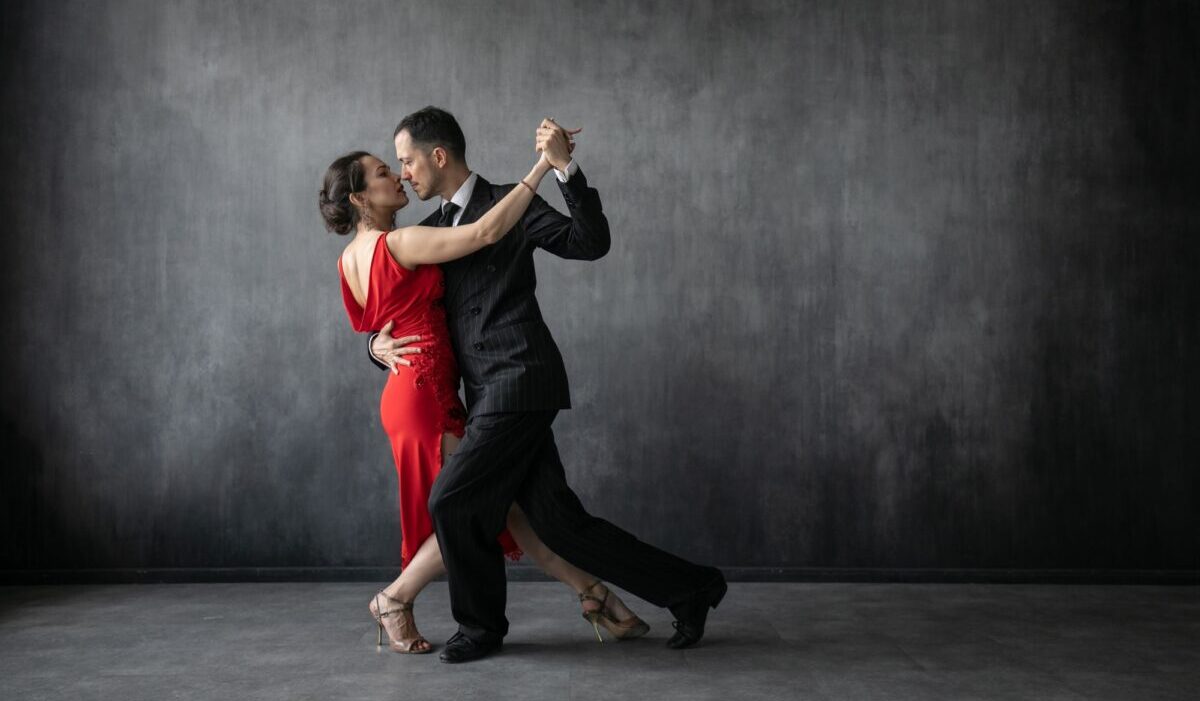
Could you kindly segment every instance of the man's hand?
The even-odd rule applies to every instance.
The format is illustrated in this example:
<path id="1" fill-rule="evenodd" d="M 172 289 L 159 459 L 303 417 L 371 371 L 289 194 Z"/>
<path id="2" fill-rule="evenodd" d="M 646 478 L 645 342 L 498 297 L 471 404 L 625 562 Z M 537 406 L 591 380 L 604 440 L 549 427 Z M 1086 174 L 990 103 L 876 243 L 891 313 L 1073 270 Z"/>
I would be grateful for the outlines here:
<path id="1" fill-rule="evenodd" d="M 413 343 L 420 341 L 422 337 L 418 335 L 409 336 L 398 338 L 393 338 L 390 333 L 394 325 L 394 321 L 389 321 L 384 326 L 371 344 L 371 353 L 379 360 L 389 367 L 394 374 L 398 374 L 399 365 L 411 366 L 411 362 L 402 356 L 409 354 L 421 353 L 423 349 L 408 347 Z"/>
<path id="2" fill-rule="evenodd" d="M 571 159 L 571 154 L 574 148 L 574 135 L 582 131 L 582 128 L 570 130 L 561 127 L 551 119 L 544 119 L 536 132 L 535 146 L 536 150 L 543 153 L 550 164 L 557 170 L 565 170 Z"/>

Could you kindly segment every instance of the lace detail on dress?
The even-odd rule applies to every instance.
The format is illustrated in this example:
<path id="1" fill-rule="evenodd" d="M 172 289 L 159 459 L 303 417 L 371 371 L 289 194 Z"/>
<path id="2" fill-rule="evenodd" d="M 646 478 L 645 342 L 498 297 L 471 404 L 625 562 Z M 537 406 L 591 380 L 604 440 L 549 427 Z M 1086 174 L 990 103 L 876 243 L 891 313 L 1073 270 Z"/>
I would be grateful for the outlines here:
<path id="1" fill-rule="evenodd" d="M 432 336 L 439 336 L 444 340 L 423 346 L 422 353 L 409 356 L 412 360 L 414 373 L 414 384 L 419 389 L 431 388 L 442 411 L 439 421 L 443 432 L 461 436 L 465 430 L 466 410 L 458 396 L 459 376 L 455 358 L 446 339 L 448 335 L 443 304 L 440 298 L 430 300 L 423 316 L 425 331 Z"/>

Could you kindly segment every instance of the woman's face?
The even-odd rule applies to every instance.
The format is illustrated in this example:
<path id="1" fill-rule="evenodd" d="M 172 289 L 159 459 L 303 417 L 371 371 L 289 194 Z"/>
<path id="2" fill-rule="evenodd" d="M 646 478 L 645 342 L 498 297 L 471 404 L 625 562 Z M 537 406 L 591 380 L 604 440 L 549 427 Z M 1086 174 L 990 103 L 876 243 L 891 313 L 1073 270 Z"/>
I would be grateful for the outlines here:
<path id="1" fill-rule="evenodd" d="M 373 156 L 368 155 L 361 158 L 359 162 L 363 167 L 365 182 L 365 188 L 356 194 L 364 197 L 369 207 L 374 211 L 395 212 L 409 203 L 399 173 L 393 172 L 386 163 Z"/>

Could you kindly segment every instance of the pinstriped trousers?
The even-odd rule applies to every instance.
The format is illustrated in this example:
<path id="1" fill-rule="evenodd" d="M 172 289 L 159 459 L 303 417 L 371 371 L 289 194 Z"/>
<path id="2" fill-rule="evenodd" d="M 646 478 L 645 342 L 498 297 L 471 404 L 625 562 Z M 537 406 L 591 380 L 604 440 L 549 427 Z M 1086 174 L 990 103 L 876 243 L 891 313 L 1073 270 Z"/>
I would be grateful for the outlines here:
<path id="1" fill-rule="evenodd" d="M 507 635 L 506 582 L 503 559 L 497 538 L 505 526 L 509 504 L 517 501 L 542 541 L 562 559 L 655 605 L 664 607 L 679 603 L 711 582 L 720 573 L 716 568 L 697 565 L 645 543 L 606 520 L 590 515 L 567 483 L 551 427 L 557 411 L 486 414 L 471 417 L 457 451 L 447 458 L 433 486 L 428 504 L 447 571 L 452 612 L 462 634 L 483 642 Z"/>

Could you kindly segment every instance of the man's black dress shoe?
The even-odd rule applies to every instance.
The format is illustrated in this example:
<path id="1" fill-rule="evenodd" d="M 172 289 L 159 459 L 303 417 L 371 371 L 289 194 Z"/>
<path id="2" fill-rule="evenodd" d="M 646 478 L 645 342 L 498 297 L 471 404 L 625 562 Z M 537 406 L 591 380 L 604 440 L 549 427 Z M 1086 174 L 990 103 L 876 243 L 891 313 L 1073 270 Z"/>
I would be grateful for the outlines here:
<path id="1" fill-rule="evenodd" d="M 727 583 L 720 573 L 704 588 L 687 600 L 669 608 L 677 620 L 673 622 L 676 632 L 667 642 L 668 648 L 679 649 L 690 647 L 700 641 L 704 634 L 704 630 L 709 608 L 715 609 L 727 592 Z"/>
<path id="2" fill-rule="evenodd" d="M 438 657 L 444 663 L 458 663 L 471 661 L 482 658 L 501 649 L 502 639 L 498 638 L 491 642 L 482 642 L 474 640 L 460 632 L 456 632 L 448 641 Z"/>

